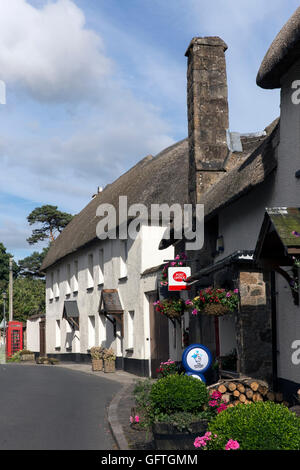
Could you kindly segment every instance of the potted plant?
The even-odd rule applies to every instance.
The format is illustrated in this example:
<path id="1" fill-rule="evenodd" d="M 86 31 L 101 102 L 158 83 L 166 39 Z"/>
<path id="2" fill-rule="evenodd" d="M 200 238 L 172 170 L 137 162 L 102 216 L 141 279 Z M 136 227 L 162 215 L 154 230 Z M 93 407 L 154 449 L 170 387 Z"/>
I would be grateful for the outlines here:
<path id="1" fill-rule="evenodd" d="M 103 353 L 104 367 L 104 372 L 107 373 L 115 372 L 115 366 L 116 356 L 113 350 L 111 349 L 105 349 Z"/>
<path id="2" fill-rule="evenodd" d="M 35 356 L 34 353 L 28 350 L 21 350 L 20 353 L 20 357 L 21 361 L 33 361 L 35 360 Z"/>
<path id="3" fill-rule="evenodd" d="M 186 306 L 192 310 L 192 314 L 196 316 L 199 313 L 201 313 L 209 315 L 220 316 L 234 312 L 238 307 L 239 297 L 239 293 L 238 289 L 230 290 L 221 289 L 210 287 L 200 291 L 198 296 L 191 300 L 187 300 L 185 303 Z"/>
<path id="4" fill-rule="evenodd" d="M 185 308 L 185 304 L 183 300 L 179 298 L 180 299 L 174 298 L 168 298 L 170 299 L 165 299 L 161 301 L 158 301 L 154 302 L 154 306 L 156 307 L 156 311 L 159 312 L 164 315 L 170 319 L 174 320 L 176 319 L 180 319 L 184 312 Z"/>
<path id="5" fill-rule="evenodd" d="M 92 360 L 92 370 L 95 371 L 102 371 L 103 369 L 103 358 L 104 348 L 95 346 L 91 348 L 90 352 Z"/>
<path id="6" fill-rule="evenodd" d="M 152 431 L 155 448 L 161 450 L 190 450 L 194 449 L 194 442 L 197 436 L 204 434 L 206 432 L 209 421 L 215 417 L 218 412 L 217 408 L 209 405 L 209 402 L 213 399 L 204 383 L 197 379 L 183 374 L 171 373 L 155 382 L 145 381 L 136 385 L 134 392 L 137 405 L 138 416 L 141 416 L 140 426 L 145 427 L 148 431 Z M 219 396 L 213 404 L 217 403 Z"/>

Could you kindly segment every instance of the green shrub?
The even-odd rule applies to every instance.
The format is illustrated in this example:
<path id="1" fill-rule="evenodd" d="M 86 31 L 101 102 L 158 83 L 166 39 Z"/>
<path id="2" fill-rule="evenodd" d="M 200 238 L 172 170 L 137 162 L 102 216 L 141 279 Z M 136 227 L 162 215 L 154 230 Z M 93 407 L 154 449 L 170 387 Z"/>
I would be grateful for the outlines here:
<path id="1" fill-rule="evenodd" d="M 241 450 L 300 450 L 300 419 L 283 405 L 270 402 L 259 402 L 245 405 L 241 404 L 224 411 L 211 421 L 209 425 L 209 431 L 218 436 L 216 442 L 211 444 L 213 449 L 223 449 L 230 438 L 239 442 Z"/>
<path id="2" fill-rule="evenodd" d="M 149 397 L 151 406 L 154 414 L 171 414 L 180 411 L 195 413 L 202 411 L 203 405 L 208 403 L 208 397 L 209 395 L 205 384 L 199 380 L 186 375 L 173 374 L 160 379 L 152 386 Z"/>

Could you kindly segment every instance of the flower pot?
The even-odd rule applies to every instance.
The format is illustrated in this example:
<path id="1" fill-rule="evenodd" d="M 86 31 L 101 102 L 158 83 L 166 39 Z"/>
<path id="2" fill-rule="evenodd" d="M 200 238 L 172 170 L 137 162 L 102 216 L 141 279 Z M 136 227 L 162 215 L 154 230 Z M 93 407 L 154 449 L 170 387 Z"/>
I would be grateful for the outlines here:
<path id="1" fill-rule="evenodd" d="M 152 429 L 155 447 L 156 450 L 195 450 L 194 443 L 195 439 L 200 436 L 204 435 L 207 430 L 208 424 L 208 420 L 202 420 L 191 424 L 191 432 L 185 431 L 179 431 L 174 425 L 167 423 L 157 423 L 153 424 Z"/>
<path id="2" fill-rule="evenodd" d="M 115 372 L 115 362 L 114 360 L 108 361 L 110 360 L 104 360 L 104 372 L 107 373 L 111 373 Z"/>
<path id="3" fill-rule="evenodd" d="M 35 355 L 33 354 L 24 354 L 20 356 L 21 361 L 34 361 L 35 359 Z"/>
<path id="4" fill-rule="evenodd" d="M 103 359 L 92 359 L 92 370 L 95 371 L 102 371 L 103 369 Z"/>

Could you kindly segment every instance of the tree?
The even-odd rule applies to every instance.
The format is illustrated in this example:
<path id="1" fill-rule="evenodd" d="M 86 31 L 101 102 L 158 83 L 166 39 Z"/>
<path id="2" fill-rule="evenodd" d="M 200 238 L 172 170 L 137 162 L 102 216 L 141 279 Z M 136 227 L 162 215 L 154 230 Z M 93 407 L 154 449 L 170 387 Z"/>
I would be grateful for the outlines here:
<path id="1" fill-rule="evenodd" d="M 44 259 L 50 248 L 50 243 L 49 246 L 45 248 L 40 252 L 35 251 L 29 256 L 18 262 L 19 266 L 19 275 L 23 277 L 35 279 L 44 277 L 44 274 L 40 273 L 40 268 Z"/>
<path id="2" fill-rule="evenodd" d="M 16 321 L 20 321 L 25 322 L 29 316 L 37 314 L 41 314 L 45 313 L 45 281 L 40 279 L 36 279 L 24 278 L 20 277 L 15 280 L 14 285 L 13 308 L 13 319 Z"/>
<path id="3" fill-rule="evenodd" d="M 40 241 L 43 241 L 50 238 L 50 242 L 54 241 L 57 232 L 60 233 L 67 225 L 71 221 L 73 217 L 71 214 L 59 211 L 56 206 L 49 205 L 45 205 L 40 207 L 35 208 L 29 215 L 27 219 L 30 225 L 41 224 L 41 227 L 33 229 L 32 236 L 27 239 L 29 244 L 34 244 Z"/>
<path id="4" fill-rule="evenodd" d="M 0 241 L 0 294 L 4 291 L 5 291 L 8 285 L 9 281 L 9 260 L 12 255 L 6 252 L 6 249 L 4 245 Z M 19 270 L 19 268 L 17 264 L 13 261 L 13 276 L 16 278 L 18 274 Z"/>

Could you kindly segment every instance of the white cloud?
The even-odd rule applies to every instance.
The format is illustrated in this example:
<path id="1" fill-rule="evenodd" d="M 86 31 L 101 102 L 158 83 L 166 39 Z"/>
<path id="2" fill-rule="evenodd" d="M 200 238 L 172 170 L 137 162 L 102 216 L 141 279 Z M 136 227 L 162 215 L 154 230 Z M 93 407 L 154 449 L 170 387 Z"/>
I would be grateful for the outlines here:
<path id="1" fill-rule="evenodd" d="M 112 69 L 112 63 L 104 52 L 103 42 L 100 36 L 93 31 L 85 28 L 85 18 L 83 12 L 70 0 L 59 0 L 55 3 L 48 3 L 39 9 L 32 6 L 24 0 L 0 0 L 0 64 L 1 78 L 9 84 L 18 84 L 37 100 L 63 102 L 73 100 L 79 101 L 88 97 L 96 97 L 98 84 Z"/>

